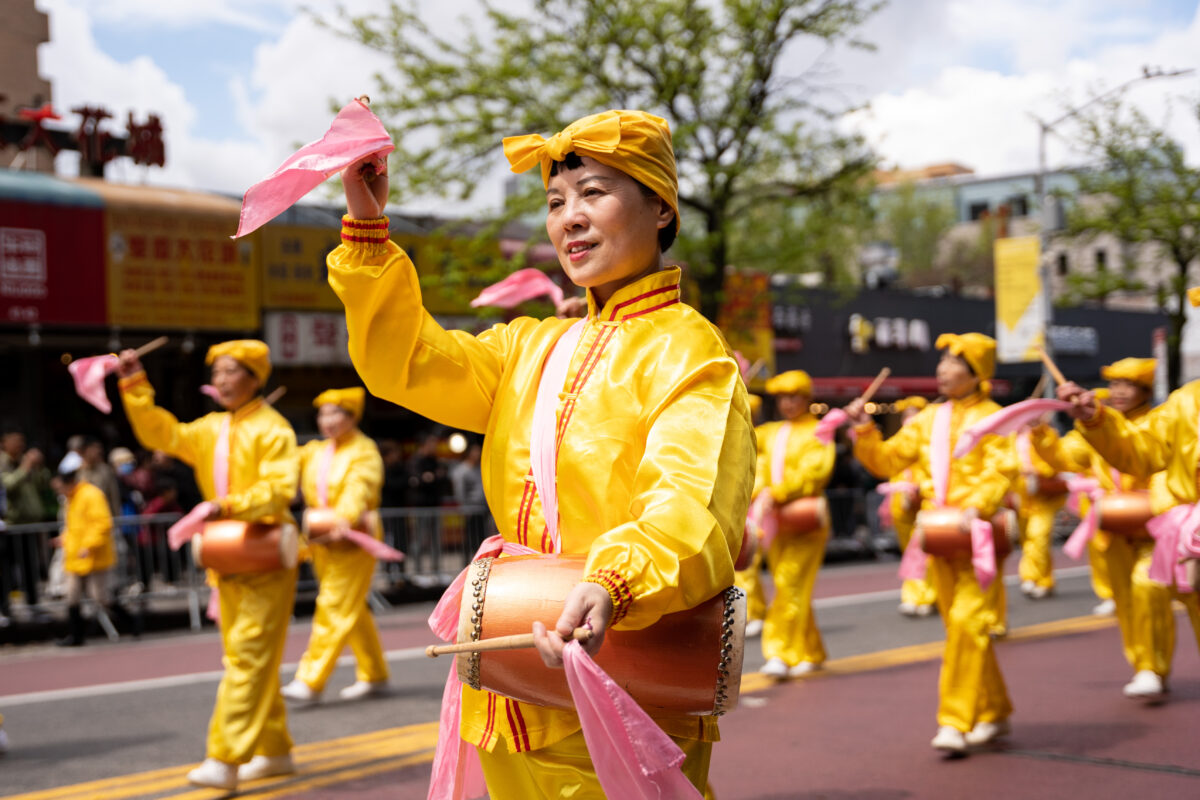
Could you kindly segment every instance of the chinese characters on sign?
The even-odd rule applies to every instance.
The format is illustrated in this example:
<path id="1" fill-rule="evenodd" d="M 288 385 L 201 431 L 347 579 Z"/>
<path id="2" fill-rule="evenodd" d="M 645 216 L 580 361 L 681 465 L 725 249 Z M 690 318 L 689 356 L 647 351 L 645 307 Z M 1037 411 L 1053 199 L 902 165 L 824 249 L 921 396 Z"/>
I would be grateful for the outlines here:
<path id="1" fill-rule="evenodd" d="M 315 312 L 267 312 L 264 317 L 264 327 L 265 339 L 271 351 L 273 363 L 280 366 L 329 365 L 351 365 L 348 350 L 348 337 L 344 314 Z"/>
<path id="2" fill-rule="evenodd" d="M 887 317 L 878 317 L 872 321 L 859 314 L 851 314 L 848 323 L 848 332 L 852 352 L 860 354 L 866 353 L 873 349 L 887 349 L 927 351 L 931 348 L 931 337 L 928 324 L 924 319 L 910 319 Z"/>
<path id="3" fill-rule="evenodd" d="M 0 228 L 0 296 L 29 299 L 44 299 L 48 293 L 48 280 L 45 233 L 39 230 L 8 228 Z"/>

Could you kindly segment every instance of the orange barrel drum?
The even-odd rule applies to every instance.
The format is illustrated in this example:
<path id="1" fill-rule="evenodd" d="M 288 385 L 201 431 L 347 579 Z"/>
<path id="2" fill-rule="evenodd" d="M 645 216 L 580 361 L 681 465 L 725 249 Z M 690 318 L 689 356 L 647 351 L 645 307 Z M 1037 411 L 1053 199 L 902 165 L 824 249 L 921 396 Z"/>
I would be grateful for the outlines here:
<path id="1" fill-rule="evenodd" d="M 747 524 L 744 529 L 744 533 L 740 549 L 735 560 L 735 570 L 740 571 L 747 569 L 753 562 L 754 557 L 759 548 L 758 536 L 757 531 L 751 525 Z"/>
<path id="2" fill-rule="evenodd" d="M 693 609 L 664 616 L 655 624 L 642 630 L 609 630 L 594 660 L 647 711 L 668 714 L 722 714 L 736 707 L 739 698 L 746 616 L 744 592 L 732 586 Z M 530 632 L 535 620 L 553 629 L 568 593 L 582 579 L 585 560 L 582 556 L 532 555 L 482 559 L 471 563 L 462 599 L 457 639 L 459 643 Z M 528 703 L 566 709 L 574 708 L 563 669 L 547 668 L 535 648 L 457 654 L 457 674 L 464 684 Z"/>
<path id="3" fill-rule="evenodd" d="M 236 520 L 219 520 L 206 523 L 202 532 L 192 537 L 192 549 L 194 560 L 200 566 L 212 569 L 221 574 L 233 574 L 270 571 L 278 569 L 295 567 L 298 561 L 298 534 L 295 526 L 289 524 L 273 526 Z"/>
<path id="4" fill-rule="evenodd" d="M 797 498 L 777 508 L 778 522 L 778 533 L 785 536 L 805 534 L 814 532 L 828 527 L 829 523 L 828 502 L 824 496 Z"/>
<path id="5" fill-rule="evenodd" d="M 319 543 L 337 528 L 339 518 L 332 508 L 306 508 L 302 516 L 301 531 L 309 542 Z M 380 526 L 377 511 L 365 511 L 352 528 L 376 537 Z"/>
<path id="6" fill-rule="evenodd" d="M 1050 497 L 1055 497 L 1069 494 L 1069 489 L 1066 480 L 1056 475 L 1047 477 L 1034 475 L 1027 478 L 1027 487 L 1029 494 Z"/>
<path id="7" fill-rule="evenodd" d="M 1149 492 L 1115 491 L 1104 494 L 1099 503 L 1098 514 L 1098 526 L 1101 530 L 1128 536 L 1146 535 L 1145 526 L 1154 515 L 1151 505 Z"/>
<path id="8" fill-rule="evenodd" d="M 926 554 L 943 557 L 968 556 L 972 553 L 969 527 L 963 510 L 952 508 L 921 510 L 917 515 L 914 528 L 914 536 L 919 536 Z M 1017 534 L 1017 518 L 1014 510 L 1005 508 L 992 517 L 994 547 L 997 559 L 1003 558 L 1012 552 L 1014 538 Z"/>

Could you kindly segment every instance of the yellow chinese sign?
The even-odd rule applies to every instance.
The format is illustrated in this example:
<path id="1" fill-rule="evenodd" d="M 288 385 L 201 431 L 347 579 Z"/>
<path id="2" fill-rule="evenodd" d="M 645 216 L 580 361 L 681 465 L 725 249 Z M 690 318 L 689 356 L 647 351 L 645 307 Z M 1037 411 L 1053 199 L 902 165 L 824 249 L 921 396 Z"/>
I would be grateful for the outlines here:
<path id="1" fill-rule="evenodd" d="M 1046 300 L 1039 270 L 1040 260 L 1040 239 L 1036 236 L 997 238 L 994 244 L 997 359 L 1002 363 L 1039 361 L 1038 349 L 1044 346 L 1046 323 Z"/>
<path id="2" fill-rule="evenodd" d="M 332 227 L 327 229 L 269 224 L 258 231 L 263 280 L 263 304 L 266 309 L 342 310 L 342 304 L 328 285 L 326 255 L 340 244 L 340 230 Z"/>

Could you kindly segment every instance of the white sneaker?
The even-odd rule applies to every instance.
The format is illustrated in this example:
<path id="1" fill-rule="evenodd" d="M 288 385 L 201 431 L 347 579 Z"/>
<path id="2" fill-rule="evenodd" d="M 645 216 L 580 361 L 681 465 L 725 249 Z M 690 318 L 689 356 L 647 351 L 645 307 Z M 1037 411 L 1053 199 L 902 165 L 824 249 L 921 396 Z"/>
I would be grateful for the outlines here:
<path id="1" fill-rule="evenodd" d="M 897 609 L 900 614 L 906 616 L 917 616 L 917 605 L 909 602 L 901 602 Z"/>
<path id="2" fill-rule="evenodd" d="M 788 669 L 787 673 L 789 677 L 798 677 L 818 671 L 822 669 L 822 665 L 818 663 L 809 661 L 803 661 L 798 664 Z"/>
<path id="3" fill-rule="evenodd" d="M 340 699 L 345 700 L 354 700 L 381 695 L 386 693 L 388 688 L 388 682 L 385 680 L 377 682 L 358 681 L 340 690 L 339 695 Z"/>
<path id="4" fill-rule="evenodd" d="M 295 766 L 291 754 L 286 754 L 279 756 L 272 756 L 256 755 L 248 762 L 239 766 L 237 770 L 237 780 L 242 781 L 253 781 L 275 776 L 291 774 L 296 772 Z"/>
<path id="5" fill-rule="evenodd" d="M 939 727 L 934 737 L 931 741 L 931 746 L 935 749 L 952 754 L 960 754 L 966 752 L 966 742 L 964 733 L 953 727 L 944 725 Z"/>
<path id="6" fill-rule="evenodd" d="M 1166 690 L 1163 680 L 1159 675 L 1150 670 L 1140 670 L 1135 674 L 1130 682 L 1123 687 L 1124 695 L 1131 698 L 1144 699 L 1155 699 L 1160 698 L 1165 694 Z"/>
<path id="7" fill-rule="evenodd" d="M 1049 596 L 1053 593 L 1053 587 L 1039 585 L 1035 585 L 1027 594 L 1030 599 L 1043 599 Z"/>
<path id="8" fill-rule="evenodd" d="M 321 693 L 314 690 L 304 682 L 297 679 L 292 681 L 288 684 L 281 688 L 280 693 L 286 699 L 290 700 L 303 704 L 311 704 L 319 702 L 321 697 Z"/>
<path id="9" fill-rule="evenodd" d="M 1037 586 L 1035 582 L 1031 580 L 1026 580 L 1021 583 L 1020 589 L 1022 593 L 1029 596 Z"/>
<path id="10" fill-rule="evenodd" d="M 920 604 L 916 606 L 916 616 L 921 617 L 926 617 L 930 616 L 934 613 L 935 609 L 932 604 Z"/>
<path id="11" fill-rule="evenodd" d="M 998 738 L 1009 735 L 1011 731 L 1011 725 L 1008 720 L 1001 720 L 994 722 L 978 722 L 971 731 L 966 733 L 964 737 L 966 744 L 972 746 L 978 746 L 987 744 Z"/>
<path id="12" fill-rule="evenodd" d="M 9 741 L 6 732 L 0 727 L 0 755 L 7 753 L 9 748 Z"/>
<path id="13" fill-rule="evenodd" d="M 752 619 L 747 622 L 746 625 L 744 634 L 745 638 L 752 638 L 761 635 L 764 625 L 764 621 L 760 619 Z"/>
<path id="14" fill-rule="evenodd" d="M 236 765 L 208 758 L 197 767 L 189 772 L 186 777 L 188 782 L 194 785 L 233 791 L 237 788 L 239 771 Z"/>
<path id="15" fill-rule="evenodd" d="M 1091 613 L 1096 616 L 1111 616 L 1115 614 L 1116 610 L 1115 600 L 1111 598 L 1102 601 L 1094 606 Z"/>
<path id="16" fill-rule="evenodd" d="M 789 667 L 781 658 L 775 657 L 770 659 L 760 668 L 759 672 L 770 677 L 780 679 L 788 677 Z"/>

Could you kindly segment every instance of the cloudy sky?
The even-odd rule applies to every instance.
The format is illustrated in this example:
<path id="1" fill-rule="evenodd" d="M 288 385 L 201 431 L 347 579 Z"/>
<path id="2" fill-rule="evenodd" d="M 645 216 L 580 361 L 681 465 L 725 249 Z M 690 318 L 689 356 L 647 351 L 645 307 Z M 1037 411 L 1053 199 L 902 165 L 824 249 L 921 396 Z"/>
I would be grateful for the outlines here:
<path id="1" fill-rule="evenodd" d="M 40 49 L 40 73 L 52 83 L 55 106 L 64 110 L 84 101 L 106 105 L 122 121 L 129 109 L 139 118 L 157 111 L 166 125 L 169 164 L 165 170 L 110 166 L 109 179 L 153 183 L 239 194 L 287 157 L 296 143 L 319 138 L 329 124 L 331 97 L 345 101 L 372 88 L 371 74 L 387 64 L 320 29 L 300 8 L 306 6 L 331 17 L 336 3 L 323 0 L 35 0 L 50 16 L 51 42 Z M 1200 0 L 894 0 L 864 28 L 863 37 L 877 46 L 875 53 L 852 51 L 821 54 L 821 60 L 844 99 L 867 106 L 845 122 L 865 132 L 889 166 L 913 167 L 954 160 L 987 175 L 1032 171 L 1036 165 L 1038 134 L 1031 113 L 1052 120 L 1068 107 L 1141 74 L 1144 65 L 1172 68 L 1200 68 Z M 1126 96 L 1187 145 L 1191 161 L 1200 162 L 1200 126 L 1186 104 L 1200 97 L 1200 72 L 1189 77 L 1137 83 Z M 455 24 L 472 0 L 421 0 L 430 21 L 444 30 Z M 1051 138 L 1050 166 L 1072 162 L 1065 142 Z M 384 0 L 343 0 L 353 10 L 384 7 Z M 486 206 L 499 201 L 500 187 L 493 183 L 477 201 Z M 799 61 L 815 54 L 794 53 Z"/>

